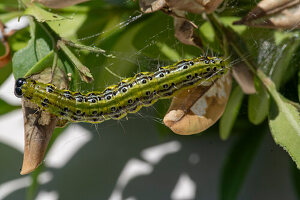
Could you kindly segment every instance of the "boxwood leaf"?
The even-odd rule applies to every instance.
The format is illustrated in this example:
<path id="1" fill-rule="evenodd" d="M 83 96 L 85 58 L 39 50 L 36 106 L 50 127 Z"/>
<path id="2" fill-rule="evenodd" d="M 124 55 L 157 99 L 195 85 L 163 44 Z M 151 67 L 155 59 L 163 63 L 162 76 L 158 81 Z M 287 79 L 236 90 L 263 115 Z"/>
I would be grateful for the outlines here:
<path id="1" fill-rule="evenodd" d="M 281 45 L 276 47 L 277 50 L 272 53 L 274 55 L 269 55 L 265 60 L 271 59 L 269 62 L 264 62 L 260 67 L 265 73 L 270 75 L 270 79 L 271 78 L 275 84 L 278 90 L 282 84 L 286 81 L 286 76 L 290 76 L 294 71 L 293 66 L 290 66 L 289 64 L 296 50 L 299 45 L 300 41 L 293 38 L 288 41 L 284 40 Z M 252 95 L 249 97 L 248 112 L 248 116 L 250 121 L 254 124 L 258 124 L 262 122 L 268 116 L 269 106 L 269 96 L 263 86 L 257 85 L 257 94 Z"/>
<path id="2" fill-rule="evenodd" d="M 41 22 L 50 21 L 62 20 L 65 19 L 65 18 L 61 16 L 47 11 L 39 7 L 33 3 L 29 4 L 27 4 L 27 8 L 24 13 L 25 14 L 31 15 L 35 17 L 37 21 Z"/>
<path id="3" fill-rule="evenodd" d="M 24 77 L 30 70 L 34 70 L 31 68 L 34 67 L 39 61 L 40 60 L 47 56 L 48 56 L 51 51 L 52 46 L 52 42 L 51 40 L 45 31 L 41 26 L 40 24 L 35 22 L 32 19 L 30 23 L 30 28 L 31 38 L 28 43 L 28 45 L 24 48 L 15 53 L 12 60 L 13 66 L 13 71 L 15 78 L 16 78 Z"/>
<path id="4" fill-rule="evenodd" d="M 265 120 L 268 115 L 269 109 L 269 95 L 266 90 L 263 86 L 262 84 L 257 84 L 257 85 L 256 89 L 257 93 L 249 96 L 248 103 L 248 117 L 250 121 L 251 122 L 256 125 L 261 123 Z"/>
<path id="5" fill-rule="evenodd" d="M 272 103 L 269 115 L 269 125 L 274 139 L 276 143 L 283 147 L 290 155 L 297 165 L 300 170 L 300 153 L 299 149 L 300 145 L 300 115 L 299 110 L 300 104 L 296 107 L 282 97 L 278 93 L 272 102 Z"/>
<path id="6" fill-rule="evenodd" d="M 233 126 L 240 109 L 241 104 L 244 96 L 243 92 L 239 86 L 236 86 L 233 91 L 229 99 L 225 110 L 221 118 L 220 123 L 220 137 L 224 140 L 228 138 L 231 132 L 231 130 Z"/>

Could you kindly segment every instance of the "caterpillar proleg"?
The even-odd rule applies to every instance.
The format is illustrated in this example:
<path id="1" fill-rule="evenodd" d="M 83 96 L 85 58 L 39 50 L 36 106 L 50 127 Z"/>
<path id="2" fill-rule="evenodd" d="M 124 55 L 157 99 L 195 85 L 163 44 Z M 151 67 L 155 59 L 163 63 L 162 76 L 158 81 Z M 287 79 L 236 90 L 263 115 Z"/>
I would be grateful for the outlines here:
<path id="1" fill-rule="evenodd" d="M 95 91 L 84 94 L 67 90 L 59 90 L 52 84 L 46 84 L 38 82 L 30 78 L 20 78 L 16 81 L 15 88 L 15 96 L 26 99 L 37 105 L 43 110 L 45 110 L 55 115 L 60 119 L 72 122 L 78 122 L 99 123 L 111 119 L 120 119 L 124 117 L 129 113 L 135 113 L 140 110 L 143 106 L 149 106 L 153 104 L 158 100 L 172 97 L 181 91 L 201 84 L 210 83 L 222 76 L 228 71 L 228 63 L 221 58 L 215 57 L 200 57 L 192 59 L 186 59 L 169 66 L 161 67 L 156 72 L 142 72 L 137 74 L 133 77 L 124 79 L 116 85 L 109 86 L 103 92 Z"/>

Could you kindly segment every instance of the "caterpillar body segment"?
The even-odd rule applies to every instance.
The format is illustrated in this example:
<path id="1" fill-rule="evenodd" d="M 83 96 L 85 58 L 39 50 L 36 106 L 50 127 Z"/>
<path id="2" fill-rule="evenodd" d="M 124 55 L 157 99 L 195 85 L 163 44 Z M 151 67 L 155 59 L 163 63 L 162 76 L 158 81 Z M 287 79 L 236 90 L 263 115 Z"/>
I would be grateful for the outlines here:
<path id="1" fill-rule="evenodd" d="M 61 119 L 71 122 L 78 122 L 99 123 L 111 119 L 120 119 L 124 117 L 129 113 L 136 113 L 144 106 L 150 106 L 160 99 L 170 98 L 177 94 L 178 92 L 198 85 L 210 83 L 227 73 L 228 69 L 228 63 L 221 58 L 213 57 L 200 57 L 192 59 L 186 59 L 169 66 L 161 67 L 156 72 L 142 72 L 137 74 L 133 77 L 124 79 L 116 85 L 109 86 L 103 92 L 95 91 L 84 94 L 67 90 L 59 90 L 52 84 L 46 84 L 38 82 L 29 78 L 21 78 L 16 81 L 15 88 L 15 96 L 22 97 L 32 102 L 37 105 L 42 109 L 47 111 L 57 116 Z"/>

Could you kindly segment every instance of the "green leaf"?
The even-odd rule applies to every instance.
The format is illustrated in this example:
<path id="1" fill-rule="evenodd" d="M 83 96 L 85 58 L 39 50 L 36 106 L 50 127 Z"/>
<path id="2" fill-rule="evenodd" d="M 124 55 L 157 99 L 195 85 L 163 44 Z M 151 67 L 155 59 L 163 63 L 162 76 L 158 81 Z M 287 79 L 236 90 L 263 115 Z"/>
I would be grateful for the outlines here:
<path id="1" fill-rule="evenodd" d="M 11 62 L 9 63 L 4 67 L 0 69 L 0 85 L 9 77 L 12 71 L 12 66 Z"/>
<path id="2" fill-rule="evenodd" d="M 295 52 L 299 46 L 300 44 L 300 40 L 297 38 L 288 38 L 290 39 L 284 41 L 278 48 L 281 49 L 277 56 L 275 57 L 277 58 L 279 57 L 278 61 L 277 61 L 275 66 L 270 69 L 271 78 L 275 84 L 277 89 L 279 89 L 284 82 L 286 82 L 287 78 L 289 78 L 295 74 L 296 70 L 295 66 L 290 66 L 289 64 Z"/>
<path id="3" fill-rule="evenodd" d="M 271 109 L 269 115 L 269 125 L 274 139 L 276 143 L 283 147 L 289 154 L 297 165 L 300 170 L 300 153 L 299 149 L 300 145 L 300 114 L 298 109 L 293 105 L 288 102 L 282 97 L 278 94 L 276 94 L 275 99 L 273 95 L 273 99 Z"/>
<path id="4" fill-rule="evenodd" d="M 269 110 L 269 95 L 266 90 L 263 86 L 262 84 L 257 84 L 256 91 L 258 93 L 249 96 L 248 103 L 248 117 L 250 121 L 251 122 L 256 125 L 260 124 L 261 123 L 267 118 Z"/>
<path id="5" fill-rule="evenodd" d="M 29 74 L 27 73 L 41 60 L 45 57 L 49 56 L 50 51 L 51 53 L 52 45 L 52 41 L 51 39 L 40 24 L 33 21 L 31 21 L 30 26 L 31 38 L 28 43 L 28 45 L 24 48 L 15 53 L 12 60 L 13 66 L 13 71 L 15 78 L 25 77 L 25 74 Z"/>
<path id="6" fill-rule="evenodd" d="M 298 168 L 300 168 L 300 153 L 299 149 L 300 143 L 300 105 L 296 103 L 290 101 L 286 99 L 277 92 L 275 85 L 261 70 L 258 70 L 257 73 L 258 76 L 266 87 L 271 95 L 273 99 L 269 115 L 269 125 L 274 139 L 276 143 L 283 147 L 289 154 L 297 165 Z"/>
<path id="7" fill-rule="evenodd" d="M 7 113 L 16 109 L 18 109 L 21 107 L 19 106 L 15 106 L 11 105 L 4 101 L 5 100 L 0 99 L 0 109 L 1 107 L 0 111 L 0 115 L 6 114 Z"/>
<path id="8" fill-rule="evenodd" d="M 265 125 L 261 125 L 261 126 L 249 128 L 245 130 L 245 135 L 243 131 L 243 133 L 238 139 L 232 146 L 229 153 L 223 166 L 220 183 L 220 200 L 233 200 L 237 199 L 240 190 L 241 190 L 243 183 L 250 168 L 253 160 L 255 156 L 260 144 L 263 137 L 262 137 L 266 131 Z"/>
<path id="9" fill-rule="evenodd" d="M 26 72 L 25 77 L 30 76 L 28 75 L 34 74 L 40 72 L 46 68 L 52 66 L 54 57 L 54 54 L 53 49 L 50 53 L 38 61 L 35 65 L 31 67 L 27 73 Z"/>
<path id="10" fill-rule="evenodd" d="M 241 19 L 240 17 L 232 16 L 225 16 L 223 17 L 219 17 L 220 21 L 226 26 L 228 26 L 234 30 L 237 34 L 242 35 L 247 29 L 247 27 L 245 26 L 239 26 L 233 25 L 233 22 Z"/>
<path id="11" fill-rule="evenodd" d="M 243 92 L 239 86 L 235 87 L 228 101 L 227 105 L 223 114 L 220 121 L 220 137 L 224 140 L 225 140 L 229 137 L 230 133 L 240 109 L 241 104 L 244 96 Z"/>
<path id="12" fill-rule="evenodd" d="M 39 7 L 33 3 L 31 3 L 27 5 L 27 8 L 24 13 L 25 14 L 34 16 L 37 21 L 41 22 L 50 21 L 54 21 L 61 20 L 65 19 L 65 18 L 61 16 L 47 11 Z"/>
<path id="13" fill-rule="evenodd" d="M 282 84 L 286 80 L 287 80 L 286 76 L 290 76 L 295 70 L 293 66 L 289 67 L 289 64 L 296 50 L 299 45 L 299 41 L 294 38 L 287 40 L 289 41 L 284 40 L 281 45 L 270 47 L 273 51 L 270 50 L 270 52 L 266 54 L 265 60 L 268 60 L 268 62 L 262 62 L 259 67 L 263 70 L 265 74 L 269 74 L 271 78 L 275 84 L 278 90 Z M 248 116 L 250 121 L 254 124 L 258 124 L 262 122 L 268 116 L 269 108 L 269 96 L 266 91 L 264 87 L 259 84 L 257 86 L 257 94 L 250 95 L 249 99 L 248 110 Z"/>

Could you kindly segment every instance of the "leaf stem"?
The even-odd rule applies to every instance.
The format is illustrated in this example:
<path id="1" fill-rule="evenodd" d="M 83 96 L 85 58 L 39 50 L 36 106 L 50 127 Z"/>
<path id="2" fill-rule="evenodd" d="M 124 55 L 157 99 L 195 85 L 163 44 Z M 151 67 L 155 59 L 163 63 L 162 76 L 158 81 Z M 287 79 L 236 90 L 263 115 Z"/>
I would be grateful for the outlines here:
<path id="1" fill-rule="evenodd" d="M 92 52 L 96 53 L 100 53 L 105 56 L 108 57 L 115 58 L 117 57 L 111 54 L 107 54 L 106 51 L 100 48 L 96 47 L 92 47 L 81 44 L 75 43 L 71 41 L 64 39 L 60 40 L 67 45 L 78 49 L 82 49 Z"/>
<path id="2" fill-rule="evenodd" d="M 58 56 L 56 49 L 54 52 L 54 55 L 52 67 L 51 72 L 52 70 L 51 75 L 51 82 L 52 82 L 54 77 L 54 73 L 56 69 L 57 66 Z"/>

